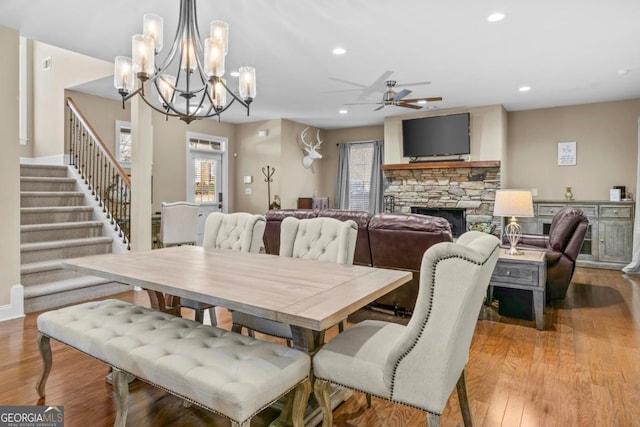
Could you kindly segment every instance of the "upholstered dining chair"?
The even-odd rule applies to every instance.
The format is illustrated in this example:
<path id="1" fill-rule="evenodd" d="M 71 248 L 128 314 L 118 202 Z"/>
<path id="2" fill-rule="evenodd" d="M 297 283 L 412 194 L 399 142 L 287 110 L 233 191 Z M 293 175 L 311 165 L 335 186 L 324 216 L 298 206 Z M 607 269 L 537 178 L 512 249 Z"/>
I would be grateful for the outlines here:
<path id="1" fill-rule="evenodd" d="M 263 244 L 263 236 L 266 222 L 264 216 L 245 212 L 229 213 L 214 212 L 208 215 L 205 223 L 202 247 L 209 248 L 228 249 L 243 252 L 258 253 Z M 215 306 L 193 300 L 182 298 L 179 306 L 190 308 L 195 311 L 195 320 L 202 323 L 204 318 L 204 310 L 209 310 L 212 325 L 216 325 Z"/>
<path id="2" fill-rule="evenodd" d="M 293 217 L 287 217 L 282 221 L 280 239 L 280 256 L 308 259 L 349 265 L 353 263 L 357 233 L 357 225 L 353 220 L 342 221 L 332 218 L 321 217 L 304 219 L 300 219 Z M 255 331 L 285 339 L 291 344 L 293 337 L 290 325 L 240 312 L 235 310 L 232 314 L 233 330 L 240 333 L 244 326 L 252 337 Z M 343 322 L 339 328 L 343 330 Z"/>
<path id="3" fill-rule="evenodd" d="M 185 245 L 195 245 L 197 241 L 198 214 L 198 206 L 193 203 L 182 201 L 176 202 L 162 202 L 161 207 L 160 232 L 155 237 L 160 248 L 165 247 Z M 168 294 L 164 295 L 158 291 L 147 290 L 150 301 L 151 307 L 157 310 L 175 315 L 180 315 L 180 305 L 178 297 Z"/>
<path id="4" fill-rule="evenodd" d="M 157 237 L 160 247 L 176 246 L 186 244 L 191 244 L 195 245 L 197 240 L 198 212 L 198 206 L 193 203 L 181 201 L 169 203 L 167 202 L 162 202 L 161 209 L 161 217 L 160 232 Z"/>
<path id="5" fill-rule="evenodd" d="M 465 426 L 472 426 L 471 415 L 466 389 L 465 372 L 472 337 L 488 284 L 498 258 L 500 241 L 496 236 L 476 231 L 470 231 L 460 236 L 456 243 L 444 242 L 433 245 L 423 255 L 420 277 L 420 286 L 415 309 L 407 326 L 383 321 L 367 320 L 356 324 L 326 343 L 316 354 L 313 360 L 313 370 L 315 377 L 314 391 L 323 411 L 323 427 L 332 426 L 332 415 L 329 397 L 329 387 L 331 383 L 366 393 L 369 406 L 371 395 L 424 410 L 427 414 L 429 427 L 439 426 L 440 416 L 454 387 L 456 386 Z"/>

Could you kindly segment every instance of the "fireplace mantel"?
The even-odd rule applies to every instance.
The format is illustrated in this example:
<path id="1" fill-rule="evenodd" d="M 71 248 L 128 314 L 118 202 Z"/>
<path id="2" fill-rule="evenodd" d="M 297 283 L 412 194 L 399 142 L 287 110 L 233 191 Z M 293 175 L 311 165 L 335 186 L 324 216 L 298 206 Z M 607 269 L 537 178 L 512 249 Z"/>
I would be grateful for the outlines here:
<path id="1" fill-rule="evenodd" d="M 381 167 L 382 170 L 403 170 L 426 169 L 459 168 L 470 168 L 493 167 L 500 167 L 500 161 L 442 161 L 430 162 L 418 162 L 398 164 L 383 164 Z"/>

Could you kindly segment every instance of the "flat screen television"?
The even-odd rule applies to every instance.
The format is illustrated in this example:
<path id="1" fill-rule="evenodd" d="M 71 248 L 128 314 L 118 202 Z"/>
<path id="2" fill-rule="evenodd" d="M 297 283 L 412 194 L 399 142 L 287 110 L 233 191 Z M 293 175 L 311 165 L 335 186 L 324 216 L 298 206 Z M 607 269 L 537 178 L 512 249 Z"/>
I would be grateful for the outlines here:
<path id="1" fill-rule="evenodd" d="M 413 158 L 431 156 L 460 155 L 470 154 L 470 113 L 447 115 L 404 120 L 402 124 L 403 146 L 403 156 Z"/>

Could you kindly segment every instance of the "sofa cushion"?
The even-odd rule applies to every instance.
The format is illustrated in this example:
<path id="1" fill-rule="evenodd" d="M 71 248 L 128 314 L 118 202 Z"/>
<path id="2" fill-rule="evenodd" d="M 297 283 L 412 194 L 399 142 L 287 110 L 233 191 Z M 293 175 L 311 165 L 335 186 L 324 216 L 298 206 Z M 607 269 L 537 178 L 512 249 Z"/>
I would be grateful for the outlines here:
<path id="1" fill-rule="evenodd" d="M 377 214 L 370 219 L 368 227 L 372 259 L 372 263 L 374 267 L 401 269 L 413 272 L 413 280 L 376 300 L 377 304 L 394 308 L 399 312 L 411 312 L 414 308 L 419 286 L 419 273 L 424 252 L 436 243 L 452 241 L 451 227 L 448 221 L 442 218 L 418 214 Z"/>
<path id="2" fill-rule="evenodd" d="M 424 252 L 432 245 L 444 241 L 452 241 L 451 229 L 448 221 L 442 218 L 418 214 L 376 214 L 369 220 L 369 237 L 371 245 L 372 261 L 374 266 L 381 267 L 399 268 L 414 271 L 419 271 Z"/>

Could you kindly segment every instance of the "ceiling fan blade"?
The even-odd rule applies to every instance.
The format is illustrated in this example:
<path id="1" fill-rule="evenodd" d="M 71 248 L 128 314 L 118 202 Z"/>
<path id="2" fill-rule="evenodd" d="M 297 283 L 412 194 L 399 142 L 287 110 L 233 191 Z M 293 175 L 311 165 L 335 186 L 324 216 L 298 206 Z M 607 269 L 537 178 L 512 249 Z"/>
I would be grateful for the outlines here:
<path id="1" fill-rule="evenodd" d="M 430 102 L 437 101 L 442 101 L 443 98 L 441 97 L 424 97 L 420 98 L 404 99 L 403 98 L 403 102 L 411 102 L 426 101 Z"/>
<path id="2" fill-rule="evenodd" d="M 360 88 L 365 88 L 368 86 L 357 83 L 346 80 L 344 80 L 339 78 L 329 77 L 330 80 L 333 80 L 338 82 L 345 83 L 351 85 L 356 86 Z"/>
<path id="3" fill-rule="evenodd" d="M 393 101 L 398 101 L 400 100 L 411 93 L 411 91 L 407 89 L 403 89 L 403 90 L 397 93 L 396 94 L 393 99 L 395 100 Z"/>
<path id="4" fill-rule="evenodd" d="M 382 109 L 382 107 L 383 109 L 385 105 L 383 104 L 381 105 L 377 108 L 372 111 L 378 111 Z"/>
<path id="5" fill-rule="evenodd" d="M 421 81 L 423 82 L 418 82 L 406 83 L 396 84 L 396 87 L 417 86 L 418 85 L 427 85 L 432 83 L 429 81 Z"/>
<path id="6" fill-rule="evenodd" d="M 422 107 L 423 106 L 408 103 L 402 102 L 395 104 L 398 106 L 415 109 L 421 109 Z"/>
<path id="7" fill-rule="evenodd" d="M 358 103 L 344 103 L 341 105 L 376 105 L 381 104 L 383 103 L 377 102 L 360 102 Z"/>
<path id="8" fill-rule="evenodd" d="M 362 89 L 353 88 L 355 89 L 350 89 L 332 90 L 320 92 L 325 94 L 336 93 L 343 93 L 354 92 L 358 92 Z"/>
<path id="9" fill-rule="evenodd" d="M 365 87 L 362 92 L 361 96 L 365 97 L 369 96 L 373 93 L 380 92 L 384 86 L 384 83 L 393 72 L 394 71 L 387 70 L 380 76 L 370 85 Z"/>

